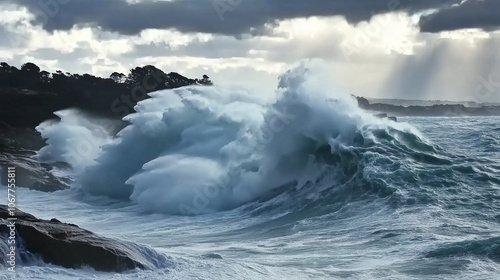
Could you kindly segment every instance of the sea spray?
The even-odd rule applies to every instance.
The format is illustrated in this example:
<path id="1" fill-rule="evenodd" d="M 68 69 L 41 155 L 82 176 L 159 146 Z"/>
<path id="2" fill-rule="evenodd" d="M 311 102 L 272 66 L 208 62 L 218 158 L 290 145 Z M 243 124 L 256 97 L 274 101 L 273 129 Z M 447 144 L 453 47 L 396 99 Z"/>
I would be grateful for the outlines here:
<path id="1" fill-rule="evenodd" d="M 95 118 L 82 113 L 74 108 L 60 111 L 54 113 L 61 120 L 57 122 L 53 120 L 45 121 L 36 128 L 46 140 L 47 145 L 42 148 L 35 156 L 39 161 L 48 163 L 61 162 L 66 162 L 70 164 L 76 172 L 82 172 L 85 167 L 90 165 L 100 152 L 102 146 L 112 142 L 111 133 L 119 125 L 117 121 L 104 119 Z"/>
<path id="2" fill-rule="evenodd" d="M 326 184 L 334 185 L 349 176 L 345 170 L 360 161 L 350 147 L 363 146 L 378 141 L 373 132 L 393 130 L 417 134 L 415 130 L 409 125 L 376 118 L 358 108 L 356 99 L 348 94 L 336 89 L 328 71 L 316 62 L 305 62 L 281 76 L 275 100 L 266 104 L 250 94 L 221 87 L 194 86 L 150 93 L 151 98 L 137 103 L 136 112 L 125 117 L 130 124 L 113 139 L 108 135 L 95 134 L 88 123 L 79 123 L 70 112 L 59 113 L 62 120 L 58 124 L 43 125 L 42 134 L 48 141 L 50 148 L 40 151 L 41 157 L 47 154 L 71 163 L 70 151 L 75 150 L 74 143 L 65 139 L 77 139 L 83 137 L 98 138 L 92 146 L 96 151 L 86 154 L 85 160 L 75 166 L 77 171 L 74 186 L 92 195 L 103 195 L 118 199 L 130 199 L 150 211 L 189 215 L 230 209 L 264 196 L 276 188 L 287 186 L 299 189 L 328 175 Z M 330 163 L 326 164 L 324 155 L 317 151 L 326 151 L 330 154 Z"/>

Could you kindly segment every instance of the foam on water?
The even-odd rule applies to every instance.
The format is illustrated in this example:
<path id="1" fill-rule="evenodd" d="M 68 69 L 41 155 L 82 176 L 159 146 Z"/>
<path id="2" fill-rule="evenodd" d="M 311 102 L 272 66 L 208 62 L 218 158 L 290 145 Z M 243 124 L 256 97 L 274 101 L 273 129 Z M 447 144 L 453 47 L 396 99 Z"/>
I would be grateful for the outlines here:
<path id="1" fill-rule="evenodd" d="M 124 118 L 131 123 L 112 140 L 100 129 L 69 111 L 58 112 L 62 120 L 58 123 L 43 124 L 39 129 L 50 145 L 40 151 L 40 158 L 68 161 L 78 170 L 74 186 L 94 195 L 103 195 L 120 199 L 130 199 L 151 211 L 178 214 L 197 214 L 230 209 L 263 196 L 276 188 L 287 185 L 299 189 L 309 182 L 313 182 L 325 173 L 336 174 L 335 166 L 325 165 L 315 154 L 319 148 L 329 147 L 331 154 L 371 141 L 378 141 L 377 133 L 383 130 L 397 138 L 399 132 L 418 136 L 417 131 L 407 124 L 378 119 L 358 108 L 355 98 L 336 89 L 329 72 L 316 62 L 303 63 L 281 76 L 275 99 L 267 103 L 249 93 L 217 87 L 188 87 L 151 93 L 151 98 L 140 102 L 136 107 L 137 112 Z M 337 178 L 329 175 L 329 184 L 334 185 Z"/>
<path id="2" fill-rule="evenodd" d="M 425 139 L 409 125 L 375 118 L 359 109 L 354 98 L 334 88 L 331 75 L 313 63 L 301 65 L 283 75 L 275 96 L 269 101 L 264 101 L 250 93 L 217 87 L 191 87 L 152 93 L 153 97 L 138 104 L 137 113 L 127 116 L 131 124 L 116 136 L 100 129 L 107 124 L 90 122 L 76 112 L 59 112 L 62 122 L 44 124 L 42 132 L 50 143 L 39 156 L 48 162 L 64 160 L 73 164 L 75 181 L 72 189 L 49 193 L 20 188 L 16 192 L 21 209 L 45 219 L 55 218 L 77 224 L 98 234 L 148 245 L 167 256 L 170 261 L 159 269 L 127 272 L 122 274 L 102 273 L 87 269 L 66 269 L 44 264 L 20 266 L 16 275 L 0 274 L 4 279 L 27 279 L 39 277 L 58 279 L 189 279 L 193 278 L 214 279 L 420 279 L 497 279 L 499 274 L 500 190 L 498 140 L 499 117 L 449 118 L 404 118 L 423 131 L 433 144 Z M 196 216 L 175 216 L 162 213 L 196 214 L 229 209 L 233 210 Z M 156 255 L 145 254 L 147 258 L 157 259 Z M 161 213 L 144 213 L 143 209 Z"/>

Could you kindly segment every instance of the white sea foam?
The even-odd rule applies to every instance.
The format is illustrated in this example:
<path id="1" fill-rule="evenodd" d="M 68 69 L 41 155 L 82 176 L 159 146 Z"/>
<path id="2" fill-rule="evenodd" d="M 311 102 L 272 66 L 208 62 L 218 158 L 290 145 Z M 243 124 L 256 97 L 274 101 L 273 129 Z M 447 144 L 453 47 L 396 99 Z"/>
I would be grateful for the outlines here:
<path id="1" fill-rule="evenodd" d="M 357 134 L 367 139 L 374 138 L 371 134 L 372 129 L 394 126 L 402 130 L 411 130 L 411 126 L 378 119 L 358 108 L 355 98 L 336 89 L 328 72 L 316 62 L 305 62 L 281 76 L 275 99 L 267 104 L 249 93 L 217 87 L 196 86 L 150 93 L 151 98 L 140 102 L 136 107 L 137 112 L 124 118 L 132 124 L 120 132 L 114 141 L 101 129 L 70 111 L 58 112 L 62 120 L 56 124 L 42 124 L 39 129 L 50 145 L 40 151 L 40 158 L 62 160 L 71 163 L 77 171 L 75 186 L 91 194 L 123 199 L 131 199 L 151 211 L 178 214 L 198 214 L 233 208 L 264 195 L 274 188 L 290 183 L 300 188 L 308 181 L 312 181 L 328 168 L 319 164 L 313 154 L 318 147 L 329 145 L 333 154 L 337 150 L 352 146 Z M 81 148 L 83 140 L 88 152 Z"/>

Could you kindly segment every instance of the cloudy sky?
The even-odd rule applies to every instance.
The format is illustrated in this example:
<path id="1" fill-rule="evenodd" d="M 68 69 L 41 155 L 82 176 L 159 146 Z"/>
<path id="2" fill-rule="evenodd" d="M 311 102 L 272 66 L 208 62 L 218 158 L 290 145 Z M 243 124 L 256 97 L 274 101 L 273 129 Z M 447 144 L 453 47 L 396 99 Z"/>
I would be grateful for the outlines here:
<path id="1" fill-rule="evenodd" d="M 216 84 L 244 87 L 263 94 L 272 93 L 277 84 L 277 77 L 302 59 L 315 58 L 322 59 L 332 70 L 332 80 L 343 90 L 360 96 L 415 99 L 470 100 L 481 102 L 500 101 L 500 0 L 237 0 L 0 0 L 0 60 L 16 66 L 31 61 L 47 70 L 108 76 L 115 71 L 126 73 L 131 67 L 151 64 L 168 72 L 175 71 L 193 78 L 208 74 Z"/>

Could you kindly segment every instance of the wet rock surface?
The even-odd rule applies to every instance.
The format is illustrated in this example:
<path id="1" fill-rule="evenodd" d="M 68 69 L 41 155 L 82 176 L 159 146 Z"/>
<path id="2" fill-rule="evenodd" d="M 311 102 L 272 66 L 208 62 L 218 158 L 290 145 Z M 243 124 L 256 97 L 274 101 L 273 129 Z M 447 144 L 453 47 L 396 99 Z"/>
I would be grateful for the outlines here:
<path id="1" fill-rule="evenodd" d="M 24 187 L 37 190 L 50 192 L 65 189 L 69 187 L 69 179 L 62 178 L 54 176 L 50 171 L 56 166 L 62 168 L 70 168 L 66 163 L 58 163 L 52 165 L 41 163 L 31 157 L 45 144 L 38 132 L 33 129 L 25 128 L 12 128 L 5 124 L 0 126 L 0 176 L 2 185 L 7 185 L 7 171 L 9 167 L 14 167 L 16 175 L 16 185 L 20 187 Z"/>
<path id="2" fill-rule="evenodd" d="M 152 269 L 167 261 L 164 256 L 149 248 L 134 243 L 116 240 L 99 236 L 74 224 L 63 223 L 56 219 L 46 220 L 39 219 L 29 214 L 16 209 L 15 214 L 16 243 L 22 242 L 24 249 L 47 263 L 58 265 L 68 268 L 79 268 L 83 266 L 88 266 L 98 271 L 121 272 L 133 269 Z M 11 222 L 6 218 L 12 218 L 6 205 L 0 205 L 0 233 L 2 241 L 2 247 L 5 247 L 10 230 L 7 225 Z"/>

